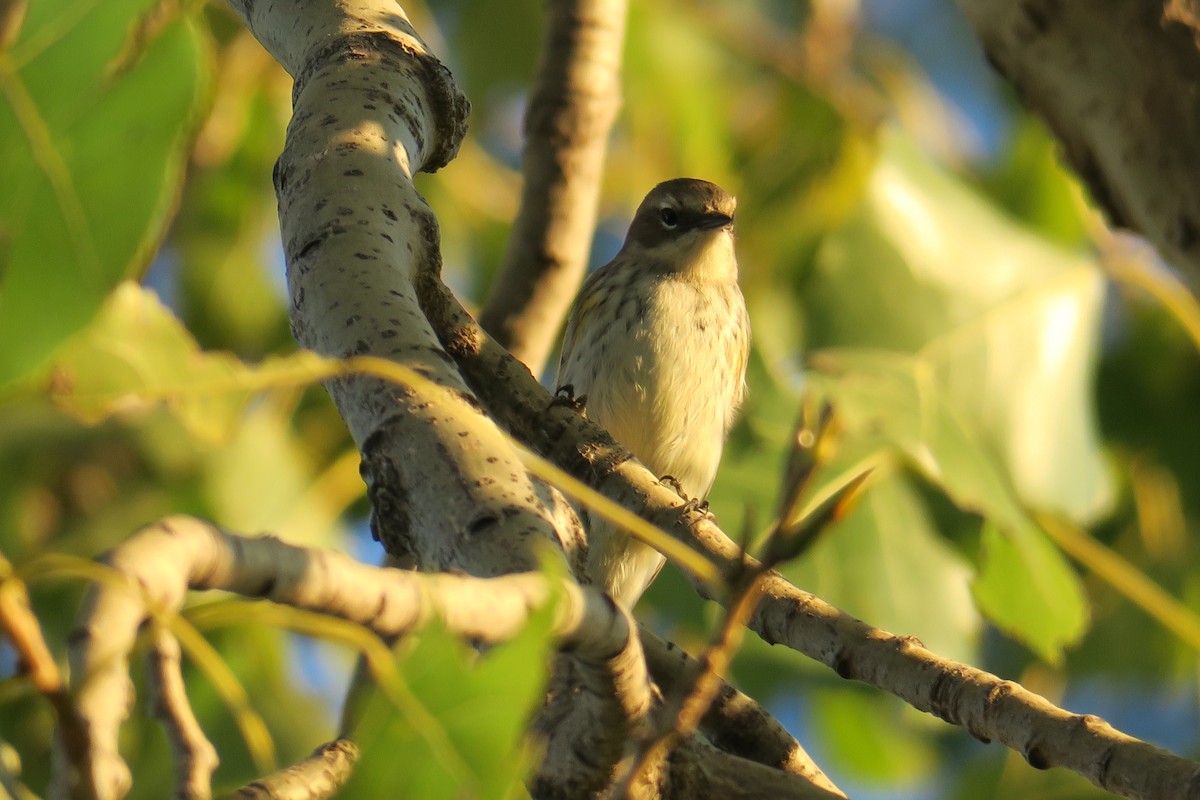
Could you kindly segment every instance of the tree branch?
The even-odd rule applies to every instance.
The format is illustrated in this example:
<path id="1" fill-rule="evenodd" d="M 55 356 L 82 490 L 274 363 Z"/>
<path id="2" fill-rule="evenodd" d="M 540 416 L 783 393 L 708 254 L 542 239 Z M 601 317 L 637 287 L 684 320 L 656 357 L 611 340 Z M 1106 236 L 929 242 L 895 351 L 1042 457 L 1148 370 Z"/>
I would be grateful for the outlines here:
<path id="1" fill-rule="evenodd" d="M 783 644 L 829 666 L 844 678 L 858 680 L 894 694 L 919 709 L 966 728 L 977 739 L 998 741 L 1022 754 L 1036 768 L 1059 766 L 1072 770 L 1101 788 L 1129 798 L 1200 798 L 1200 765 L 1123 734 L 1093 715 L 1074 715 L 1009 681 L 932 654 L 909 637 L 899 637 L 869 626 L 790 584 L 774 571 L 764 577 L 763 598 L 749 625 L 765 642 Z M 740 549 L 713 521 L 694 511 L 594 423 L 551 400 L 549 393 L 483 332 L 466 333 L 475 323 L 450 297 L 432 319 L 452 355 L 488 410 L 516 437 L 590 486 L 714 560 L 730 577 L 746 569 Z M 698 591 L 707 597 L 707 589 L 697 582 Z"/>
<path id="2" fill-rule="evenodd" d="M 516 635 L 524 626 L 531 610 L 549 601 L 552 591 L 561 594 L 554 629 L 561 643 L 589 673 L 602 703 L 624 702 L 617 713 L 635 721 L 647 714 L 650 692 L 639 640 L 629 615 L 604 596 L 565 579 L 554 588 L 540 574 L 517 574 L 488 579 L 444 574 L 425 574 L 363 565 L 340 553 L 291 546 L 273 537 L 244 538 L 192 517 L 172 517 L 141 530 L 106 557 L 118 578 L 95 586 L 87 594 L 69 644 L 73 694 L 82 725 L 86 758 L 76 761 L 74 780 L 52 789 L 52 797 L 76 796 L 91 791 L 100 800 L 122 797 L 129 787 L 129 773 L 117 750 L 118 729 L 129 712 L 131 691 L 127 664 L 140 627 L 150 617 L 177 613 L 190 590 L 220 589 L 324 613 L 363 625 L 387 640 L 418 630 L 436 617 L 455 634 L 483 644 L 499 643 Z M 186 696 L 174 700 L 186 706 Z M 628 733 L 621 724 L 622 742 Z"/>
<path id="3" fill-rule="evenodd" d="M 538 567 L 532 541 L 552 540 L 576 568 L 581 567 L 583 534 L 573 511 L 555 490 L 528 476 L 492 421 L 483 414 L 427 323 L 418 300 L 418 282 L 441 283 L 438 221 L 411 182 L 414 172 L 436 170 L 454 155 L 463 134 L 468 106 L 446 68 L 429 53 L 398 7 L 375 0 L 348 0 L 334 4 L 233 0 L 250 30 L 295 79 L 293 116 L 275 174 L 290 293 L 292 331 L 301 345 L 332 357 L 371 354 L 406 365 L 443 387 L 440 393 L 420 393 L 363 375 L 330 382 L 327 388 L 363 454 L 363 473 L 373 505 L 374 530 L 388 551 L 399 558 L 414 557 L 423 569 L 459 569 L 478 576 L 530 571 Z"/>
<path id="4" fill-rule="evenodd" d="M 207 800 L 211 795 L 211 777 L 218 764 L 218 755 L 201 728 L 187 699 L 186 688 L 182 677 L 180 645 L 175 637 L 165 626 L 155 623 L 151 647 L 147 655 L 147 687 L 152 699 L 151 706 L 153 715 L 160 720 L 166 730 L 175 761 L 176 772 L 174 797 L 180 800 Z"/>
<path id="5" fill-rule="evenodd" d="M 480 324 L 534 373 L 540 373 L 567 310 L 583 278 L 596 219 L 602 169 L 610 131 L 620 104 L 619 76 L 627 11 L 627 0 L 563 0 L 546 4 L 546 22 L 539 68 L 525 116 L 524 185 L 519 210 L 492 291 L 480 314 Z"/>
<path id="6" fill-rule="evenodd" d="M 799 742 L 755 701 L 723 681 L 715 698 L 701 722 L 701 731 L 718 748 L 733 755 L 794 774 L 837 795 L 841 792 L 808 755 Z M 664 694 L 683 692 L 704 668 L 703 664 L 690 656 L 683 650 L 642 628 L 643 647 L 652 676 Z"/>
<path id="7" fill-rule="evenodd" d="M 1061 143 L 1063 157 L 1086 183 L 1095 202 L 1106 211 L 1112 224 L 1134 230 L 1152 242 L 1163 258 L 1188 274 L 1194 287 L 1200 283 L 1200 184 L 1194 178 L 1200 155 L 1200 53 L 1197 43 L 1200 32 L 1194 0 L 1119 0 L 1103 6 L 1055 0 L 958 0 L 994 67 L 1013 83 L 1026 105 L 1044 119 Z"/>
<path id="8" fill-rule="evenodd" d="M 669 790 L 664 796 L 665 800 L 693 800 L 697 798 L 720 798 L 724 800 L 760 800 L 765 797 L 774 800 L 837 800 L 845 797 L 839 792 L 834 792 L 802 780 L 792 774 L 758 764 L 718 750 L 701 739 L 694 737 L 685 741 L 671 756 Z"/>
<path id="9" fill-rule="evenodd" d="M 360 754 L 358 746 L 348 739 L 336 739 L 315 749 L 311 755 L 293 765 L 261 778 L 223 797 L 222 800 L 322 800 L 333 797 L 351 776 Z"/>
<path id="10" fill-rule="evenodd" d="M 35 690 L 41 694 L 53 710 L 57 725 L 53 770 L 54 780 L 65 780 L 67 775 L 75 769 L 86 771 L 91 767 L 86 724 L 73 705 L 61 673 L 45 641 L 41 627 L 31 608 L 26 586 L 14 573 L 12 565 L 0 554 L 0 626 L 17 655 L 21 668 L 27 672 Z"/>

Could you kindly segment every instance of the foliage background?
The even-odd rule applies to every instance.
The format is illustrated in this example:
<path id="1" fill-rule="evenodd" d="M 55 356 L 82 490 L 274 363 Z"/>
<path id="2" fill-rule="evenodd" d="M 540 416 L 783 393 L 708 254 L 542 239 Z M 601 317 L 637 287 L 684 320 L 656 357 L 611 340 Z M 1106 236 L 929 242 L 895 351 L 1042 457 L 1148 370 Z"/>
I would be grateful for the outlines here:
<path id="1" fill-rule="evenodd" d="M 633 4 L 626 48 L 623 111 L 612 140 L 593 261 L 613 255 L 633 207 L 654 182 L 682 174 L 717 180 L 739 196 L 739 254 L 756 337 L 749 406 L 732 439 L 711 502 L 727 529 L 763 530 L 773 517 L 790 438 L 805 393 L 833 401 L 843 433 L 827 475 L 869 459 L 877 477 L 863 501 L 788 572 L 802 586 L 876 625 L 917 636 L 938 653 L 978 665 L 1182 754 L 1196 755 L 1200 582 L 1195 540 L 1200 490 L 1200 367 L 1181 315 L 1164 310 L 1164 294 L 1194 307 L 1145 248 L 1109 232 L 1056 160 L 1049 136 L 989 74 L 969 32 L 948 0 L 666 2 Z M 192 342 L 254 362 L 291 351 L 270 174 L 288 116 L 289 81 L 223 6 L 126 0 L 41 0 L 0 38 L 0 548 L 30 586 L 47 638 L 60 655 L 82 589 L 78 566 L 152 519 L 174 511 L 205 516 L 236 530 L 277 532 L 293 542 L 341 547 L 374 561 L 353 445 L 319 388 L 220 393 L 189 405 L 179 387 L 218 383 Z M 1018 758 L 782 651 L 748 641 L 732 676 L 785 720 L 840 786 L 864 797 L 1091 797 L 1097 793 L 1074 776 L 1029 770 Z M 418 183 L 441 219 L 447 281 L 472 304 L 485 297 L 518 197 L 521 108 L 540 40 L 540 2 L 405 4 L 417 28 L 450 66 L 473 103 L 472 130 L 457 161 Z M 467 650 L 437 634 L 400 646 L 387 707 L 401 711 L 371 742 L 405 758 L 366 759 L 360 785 L 405 774 L 417 796 L 497 796 L 513 788 L 516 739 L 536 692 L 546 643 L 538 631 L 474 665 Z M 223 759 L 217 784 L 234 787 L 271 763 L 292 761 L 331 736 L 352 652 L 287 630 L 302 620 L 200 597 L 187 618 L 207 635 L 220 658 L 190 651 L 191 700 Z M 0 735 L 34 789 L 45 786 L 51 718 L 4 648 Z M 669 568 L 640 607 L 642 617 L 686 646 L 702 643 L 714 615 Z M 158 797 L 170 774 L 163 733 L 138 713 L 125 732 L 138 797 Z M 88 404 L 89 386 L 126 395 L 112 418 L 113 403 Z M 140 278 L 164 306 L 118 282 Z M 146 402 L 155 381 L 170 402 Z"/>

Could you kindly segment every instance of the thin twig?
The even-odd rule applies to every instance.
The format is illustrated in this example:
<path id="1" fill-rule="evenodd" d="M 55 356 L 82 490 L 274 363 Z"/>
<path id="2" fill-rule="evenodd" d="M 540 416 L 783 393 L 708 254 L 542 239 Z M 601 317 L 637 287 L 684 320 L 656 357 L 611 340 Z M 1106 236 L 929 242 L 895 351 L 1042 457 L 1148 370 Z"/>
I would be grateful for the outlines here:
<path id="1" fill-rule="evenodd" d="M 39 623 L 32 611 L 25 585 L 14 573 L 11 563 L 0 554 L 0 624 L 16 652 L 34 687 L 46 700 L 54 712 L 58 725 L 58 740 L 61 744 L 60 756 L 67 762 L 58 766 L 75 770 L 89 770 L 90 756 L 86 727 L 73 706 L 61 673 L 46 643 Z"/>
<path id="2" fill-rule="evenodd" d="M 151 645 L 146 655 L 147 681 L 153 715 L 160 720 L 166 730 L 175 761 L 176 783 L 175 797 L 184 800 L 207 800 L 211 795 L 211 777 L 219 762 L 216 750 L 206 737 L 196 718 L 188 700 L 181 670 L 181 649 L 178 641 L 166 626 L 155 622 L 153 626 Z"/>

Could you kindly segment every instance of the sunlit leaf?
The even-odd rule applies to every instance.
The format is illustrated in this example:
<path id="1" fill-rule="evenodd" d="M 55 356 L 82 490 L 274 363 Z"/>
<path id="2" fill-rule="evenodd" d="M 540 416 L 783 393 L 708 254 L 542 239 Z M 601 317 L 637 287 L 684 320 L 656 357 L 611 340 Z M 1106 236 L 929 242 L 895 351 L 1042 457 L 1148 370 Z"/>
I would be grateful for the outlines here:
<path id="1" fill-rule="evenodd" d="M 1111 506 L 1112 489 L 1099 446 L 1091 395 L 1103 291 L 1102 274 L 1091 260 L 1054 245 L 1013 223 L 952 177 L 934 167 L 897 134 L 888 134 L 859 218 L 830 240 L 822 254 L 808 301 L 813 346 L 868 346 L 913 354 L 982 438 L 978 445 L 996 450 L 1021 500 L 1036 507 L 1056 510 L 1080 520 L 1093 519 Z"/>
<path id="2" fill-rule="evenodd" d="M 233 430 L 249 397 L 269 386 L 308 384 L 318 379 L 326 361 L 305 350 L 284 358 L 273 358 L 251 368 L 228 353 L 202 353 L 189 333 L 153 293 L 133 283 L 124 283 L 116 289 L 90 326 L 56 356 L 50 393 L 57 403 L 90 423 L 116 412 L 164 402 L 196 436 L 211 440 L 225 439 Z"/>
<path id="3" fill-rule="evenodd" d="M 114 284 L 146 267 L 164 233 L 178 196 L 186 145 L 197 121 L 207 76 L 202 35 L 186 16 L 169 23 L 148 40 L 129 49 L 141 16 L 158 4 L 152 0 L 47 0 L 31 4 L 17 42 L 0 56 L 0 171 L 6 185 L 0 195 L 0 387 L 41 366 L 58 343 L 87 323 Z"/>
<path id="4" fill-rule="evenodd" d="M 810 556 L 784 570 L 792 581 L 823 598 L 834 598 L 840 608 L 876 626 L 901 635 L 914 635 L 940 656 L 968 662 L 974 659 L 981 622 L 970 594 L 971 568 L 964 558 L 953 551 L 939 534 L 908 478 L 893 469 L 890 474 L 880 475 L 867 486 L 850 515 L 832 528 L 814 548 Z"/>
<path id="5" fill-rule="evenodd" d="M 853 776 L 857 784 L 887 783 L 891 791 L 903 794 L 905 786 L 921 779 L 931 767 L 936 754 L 928 740 L 915 734 L 920 728 L 920 721 L 898 701 L 858 687 L 844 687 L 834 691 L 823 692 L 814 698 L 812 720 L 821 732 L 821 741 L 815 751 L 835 776 L 840 771 Z"/>
<path id="6" fill-rule="evenodd" d="M 847 428 L 847 439 L 885 440 L 933 483 L 942 488 L 961 509 L 982 515 L 1004 541 L 985 535 L 979 575 L 972 587 L 981 612 L 1047 661 L 1058 661 L 1063 647 L 1079 639 L 1087 624 L 1087 609 L 1081 584 L 1069 564 L 1024 511 L 1003 468 L 961 407 L 953 401 L 919 358 L 881 352 L 843 351 L 825 353 L 818 362 L 823 370 L 812 377 L 814 384 L 832 400 L 836 414 Z M 1010 602 L 1007 594 L 1020 592 L 1021 603 Z"/>
<path id="7" fill-rule="evenodd" d="M 391 699 L 383 688 L 372 698 L 356 733 L 363 749 L 361 765 L 343 795 L 348 798 L 377 798 L 381 785 L 397 797 L 446 798 L 501 798 L 521 792 L 521 781 L 532 764 L 533 754 L 524 737 L 527 723 L 540 702 L 545 685 L 551 615 L 545 611 L 535 614 L 527 628 L 513 641 L 478 656 L 471 648 L 436 628 L 423 633 L 413 647 L 403 645 L 397 686 Z"/>

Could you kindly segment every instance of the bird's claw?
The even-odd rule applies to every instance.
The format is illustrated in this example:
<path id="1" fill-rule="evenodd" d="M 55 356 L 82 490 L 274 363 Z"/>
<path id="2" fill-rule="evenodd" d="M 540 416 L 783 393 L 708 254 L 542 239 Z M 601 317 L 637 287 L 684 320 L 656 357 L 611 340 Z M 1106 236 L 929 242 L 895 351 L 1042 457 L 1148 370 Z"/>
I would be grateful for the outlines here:
<path id="1" fill-rule="evenodd" d="M 570 408 L 580 414 L 584 414 L 587 399 L 586 395 L 575 396 L 573 384 L 568 383 L 557 388 L 554 394 L 554 397 L 549 406 L 551 408 L 561 405 Z"/>
<path id="2" fill-rule="evenodd" d="M 709 503 L 707 499 L 689 497 L 676 477 L 669 475 L 659 477 L 658 482 L 674 490 L 685 502 L 682 510 L 686 513 L 698 513 L 709 519 L 714 518 L 709 509 Z"/>
<path id="3" fill-rule="evenodd" d="M 685 500 L 691 500 L 685 493 L 678 479 L 670 474 L 661 476 L 658 480 L 659 484 L 669 487 Z"/>

